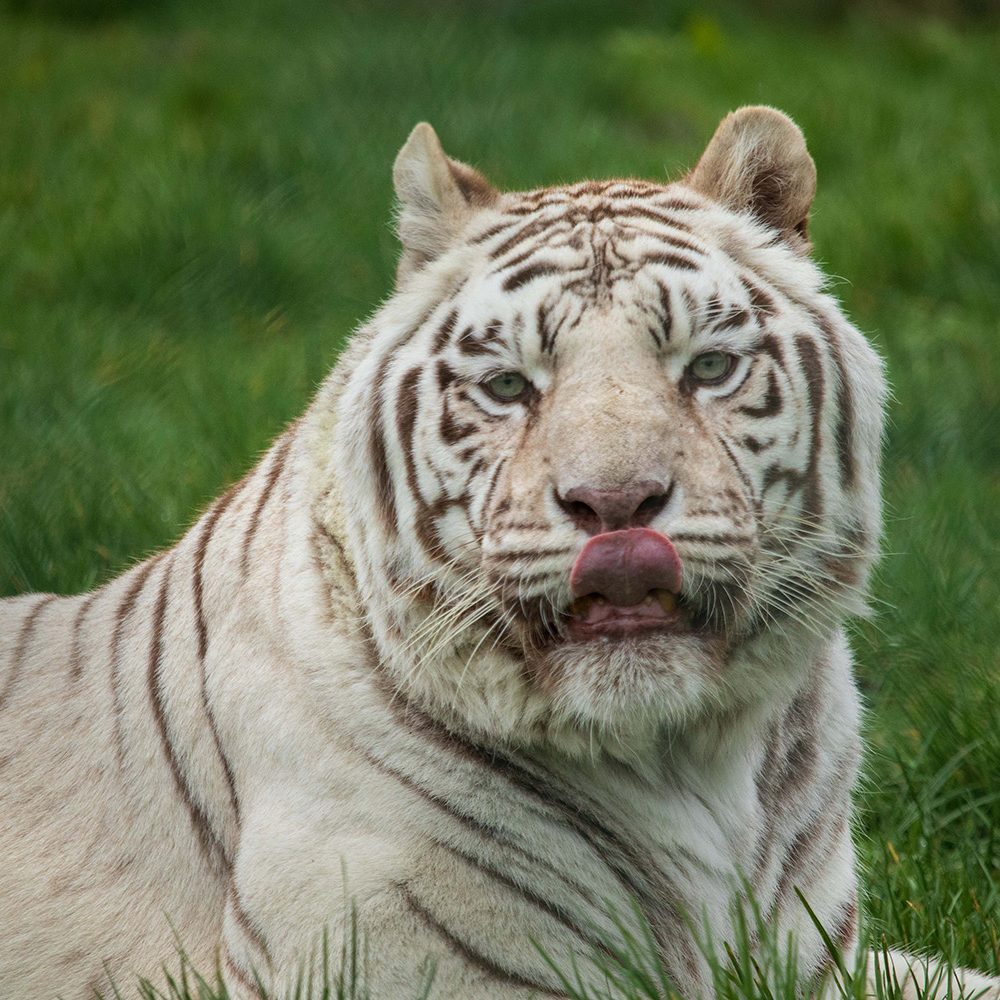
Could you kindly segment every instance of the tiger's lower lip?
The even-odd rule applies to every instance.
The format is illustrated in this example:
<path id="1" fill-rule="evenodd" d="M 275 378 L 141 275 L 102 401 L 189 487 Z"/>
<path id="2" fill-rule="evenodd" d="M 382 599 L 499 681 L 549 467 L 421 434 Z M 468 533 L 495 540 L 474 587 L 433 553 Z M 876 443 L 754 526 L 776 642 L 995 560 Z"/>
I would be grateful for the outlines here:
<path id="1" fill-rule="evenodd" d="M 668 591 L 656 590 L 647 594 L 644 600 L 635 605 L 623 606 L 614 605 L 599 595 L 593 594 L 579 598 L 573 603 L 568 624 L 570 634 L 580 638 L 621 638 L 657 632 L 669 632 L 686 631 L 688 625 L 686 617 L 678 606 L 676 595 Z"/>

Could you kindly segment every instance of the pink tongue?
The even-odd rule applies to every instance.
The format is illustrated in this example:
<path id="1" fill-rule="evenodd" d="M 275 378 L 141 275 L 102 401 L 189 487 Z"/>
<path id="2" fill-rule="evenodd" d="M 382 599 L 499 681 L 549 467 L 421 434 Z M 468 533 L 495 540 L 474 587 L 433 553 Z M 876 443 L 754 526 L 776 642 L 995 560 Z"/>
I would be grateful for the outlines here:
<path id="1" fill-rule="evenodd" d="M 613 605 L 624 607 L 638 605 L 651 590 L 660 589 L 676 593 L 680 591 L 682 572 L 680 559 L 673 545 L 665 535 L 648 528 L 634 528 L 598 534 L 589 540 L 580 553 L 571 571 L 570 584 L 573 599 L 597 593 Z"/>

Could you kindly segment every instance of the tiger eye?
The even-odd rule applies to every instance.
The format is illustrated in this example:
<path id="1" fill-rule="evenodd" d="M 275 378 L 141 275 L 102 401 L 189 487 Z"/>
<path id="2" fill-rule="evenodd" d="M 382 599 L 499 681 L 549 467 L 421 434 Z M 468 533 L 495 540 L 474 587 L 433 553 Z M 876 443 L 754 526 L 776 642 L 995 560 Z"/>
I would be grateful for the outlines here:
<path id="1" fill-rule="evenodd" d="M 511 402 L 516 401 L 524 397 L 530 387 L 528 380 L 518 372 L 508 371 L 494 376 L 484 383 L 487 392 L 496 399 L 502 402 Z"/>
<path id="2" fill-rule="evenodd" d="M 688 367 L 688 374 L 697 382 L 705 385 L 716 384 L 724 380 L 731 372 L 736 360 L 733 355 L 720 351 L 710 351 L 697 356 Z"/>

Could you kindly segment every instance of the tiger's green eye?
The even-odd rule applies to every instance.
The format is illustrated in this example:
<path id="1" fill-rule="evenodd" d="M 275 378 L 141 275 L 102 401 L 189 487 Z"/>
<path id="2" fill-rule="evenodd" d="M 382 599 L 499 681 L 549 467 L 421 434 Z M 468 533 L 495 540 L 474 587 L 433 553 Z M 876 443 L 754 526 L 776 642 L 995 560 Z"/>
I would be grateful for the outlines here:
<path id="1" fill-rule="evenodd" d="M 530 386 L 526 378 L 518 372 L 509 371 L 498 374 L 484 383 L 486 390 L 496 399 L 503 402 L 517 401 L 525 395 Z"/>
<path id="2" fill-rule="evenodd" d="M 734 356 L 720 351 L 710 351 L 697 356 L 688 367 L 688 371 L 694 380 L 703 384 L 714 384 L 720 382 L 731 372 L 735 362 Z"/>

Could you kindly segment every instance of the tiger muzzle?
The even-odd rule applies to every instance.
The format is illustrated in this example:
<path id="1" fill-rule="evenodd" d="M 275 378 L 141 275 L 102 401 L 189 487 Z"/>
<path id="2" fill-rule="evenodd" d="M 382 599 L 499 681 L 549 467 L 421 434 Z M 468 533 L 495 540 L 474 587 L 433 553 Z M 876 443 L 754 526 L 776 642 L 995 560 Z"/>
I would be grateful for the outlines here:
<path id="1" fill-rule="evenodd" d="M 584 545 L 571 570 L 570 587 L 572 599 L 570 629 L 580 637 L 622 638 L 658 630 L 676 630 L 686 622 L 677 600 L 681 588 L 682 570 L 681 560 L 672 542 L 664 534 L 648 528 L 631 528 L 597 534 Z"/>

